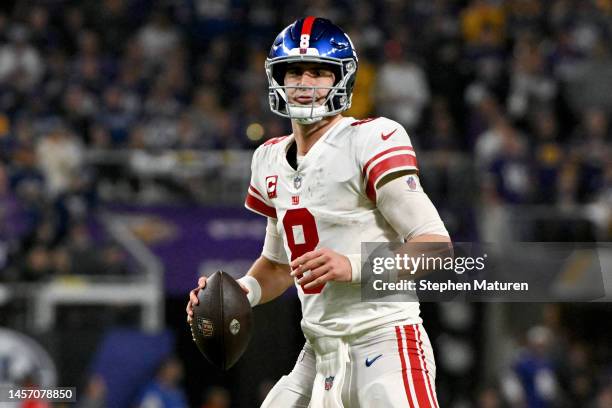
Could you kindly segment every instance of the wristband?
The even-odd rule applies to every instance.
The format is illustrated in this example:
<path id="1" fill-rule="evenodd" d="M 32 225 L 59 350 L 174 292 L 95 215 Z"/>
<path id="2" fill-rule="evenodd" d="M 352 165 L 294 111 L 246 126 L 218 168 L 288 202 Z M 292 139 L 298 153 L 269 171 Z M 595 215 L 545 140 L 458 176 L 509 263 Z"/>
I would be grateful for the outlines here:
<path id="1" fill-rule="evenodd" d="M 352 254 L 350 255 L 346 255 L 349 260 L 351 267 L 352 270 L 351 275 L 351 283 L 357 283 L 361 282 L 361 255 L 359 254 Z"/>
<path id="2" fill-rule="evenodd" d="M 262 293 L 261 292 L 261 287 L 257 279 L 250 275 L 246 275 L 241 278 L 237 279 L 237 281 L 247 288 L 249 292 L 246 295 L 249 302 L 252 308 L 253 307 L 260 303 Z"/>

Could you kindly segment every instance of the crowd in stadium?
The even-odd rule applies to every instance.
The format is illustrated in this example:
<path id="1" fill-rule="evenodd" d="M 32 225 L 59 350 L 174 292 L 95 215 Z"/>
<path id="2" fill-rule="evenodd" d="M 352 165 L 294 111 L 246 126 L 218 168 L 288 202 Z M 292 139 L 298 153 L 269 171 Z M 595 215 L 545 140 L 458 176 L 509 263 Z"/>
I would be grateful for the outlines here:
<path id="1" fill-rule="evenodd" d="M 409 131 L 418 152 L 464 152 L 474 157 L 483 203 L 548 204 L 570 209 L 580 204 L 590 204 L 590 218 L 597 224 L 598 238 L 609 238 L 612 173 L 609 114 L 612 110 L 611 71 L 612 6 L 609 1 L 475 1 L 299 2 L 161 2 L 108 0 L 101 2 L 61 2 L 61 8 L 44 3 L 15 8 L 0 15 L 0 187 L 3 219 L 9 219 L 14 199 L 29 208 L 20 228 L 30 233 L 51 223 L 53 242 L 61 242 L 81 213 L 96 205 L 98 175 L 88 170 L 86 152 L 101 149 L 139 149 L 143 150 L 255 148 L 263 139 L 288 133 L 288 122 L 269 113 L 264 62 L 270 39 L 281 25 L 302 14 L 325 15 L 347 29 L 360 53 L 360 68 L 351 114 L 358 118 L 383 114 L 401 122 Z M 52 214 L 41 214 L 33 208 L 45 201 L 54 204 Z M 3 221 L 2 235 L 14 235 Z M 260 132 L 246 131 L 255 123 Z"/>
<path id="2" fill-rule="evenodd" d="M 578 407 L 601 408 L 612 405 L 612 383 L 609 350 L 601 343 L 589 343 L 578 328 L 581 324 L 572 313 L 563 313 L 563 305 L 544 305 L 539 323 L 513 339 L 512 357 L 505 372 L 499 374 L 480 390 L 478 408 L 525 407 Z"/>
<path id="3" fill-rule="evenodd" d="M 272 39 L 279 29 L 302 15 L 326 16 L 348 31 L 359 53 L 359 72 L 350 115 L 357 117 L 388 116 L 407 127 L 417 152 L 432 152 L 443 161 L 447 154 L 463 154 L 473 159 L 480 192 L 465 206 L 546 205 L 563 210 L 583 209 L 594 226 L 594 239 L 610 240 L 612 229 L 612 0 L 538 0 L 292 1 L 201 1 L 170 2 L 141 0 L 59 1 L 49 2 L 18 2 L 16 6 L 0 6 L 0 272 L 0 280 L 38 281 L 61 273 L 125 273 L 126 262 L 119 248 L 106 242 L 102 251 L 95 248 L 86 215 L 100 205 L 100 175 L 88 165 L 88 153 L 95 151 L 126 151 L 255 149 L 264 139 L 290 133 L 289 122 L 270 113 L 264 62 Z M 584 344 L 571 347 L 568 371 L 580 373 L 590 368 Z M 504 406 L 495 391 L 482 391 L 481 408 Z M 600 402 L 588 401 L 595 408 L 610 407 L 612 390 L 601 387 Z M 578 376 L 566 391 L 592 389 Z"/>

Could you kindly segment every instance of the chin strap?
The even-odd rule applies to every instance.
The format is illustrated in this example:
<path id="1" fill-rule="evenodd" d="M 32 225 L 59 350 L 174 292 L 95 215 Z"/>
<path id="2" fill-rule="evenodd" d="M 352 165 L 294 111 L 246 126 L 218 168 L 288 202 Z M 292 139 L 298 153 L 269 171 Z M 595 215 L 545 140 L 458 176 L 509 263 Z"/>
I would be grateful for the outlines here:
<path id="1" fill-rule="evenodd" d="M 294 119 L 296 122 L 302 125 L 307 125 L 312 124 L 318 122 L 324 118 L 321 117 L 317 117 L 313 118 L 308 118 Z"/>
<path id="2" fill-rule="evenodd" d="M 315 123 L 321 120 L 325 115 L 328 111 L 327 106 L 302 106 L 288 105 L 288 111 L 290 118 L 296 121 L 301 124 L 310 124 Z"/>

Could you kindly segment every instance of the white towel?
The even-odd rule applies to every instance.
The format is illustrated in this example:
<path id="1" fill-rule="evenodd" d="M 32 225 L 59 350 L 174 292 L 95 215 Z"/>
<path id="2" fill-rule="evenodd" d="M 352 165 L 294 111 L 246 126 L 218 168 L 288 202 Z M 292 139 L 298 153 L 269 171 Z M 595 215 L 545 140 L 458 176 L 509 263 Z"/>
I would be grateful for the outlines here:
<path id="1" fill-rule="evenodd" d="M 311 341 L 316 357 L 316 376 L 314 381 L 311 399 L 309 408 L 343 408 L 342 397 L 342 391 L 346 377 L 347 370 L 347 366 L 350 362 L 349 347 L 342 339 L 330 337 L 321 337 Z"/>

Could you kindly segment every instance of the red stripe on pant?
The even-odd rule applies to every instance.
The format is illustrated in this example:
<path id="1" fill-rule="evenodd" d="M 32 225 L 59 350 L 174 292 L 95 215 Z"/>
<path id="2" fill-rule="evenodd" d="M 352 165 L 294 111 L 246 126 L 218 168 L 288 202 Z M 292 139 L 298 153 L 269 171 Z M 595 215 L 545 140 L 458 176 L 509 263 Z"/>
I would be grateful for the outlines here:
<path id="1" fill-rule="evenodd" d="M 396 334 L 398 345 L 398 351 L 400 358 L 402 370 L 402 374 L 407 400 L 409 404 L 410 408 L 414 408 L 414 403 L 413 405 L 412 399 L 410 395 L 409 381 L 407 375 L 407 370 L 405 358 L 404 353 L 404 347 L 400 327 L 396 325 Z"/>
<path id="2" fill-rule="evenodd" d="M 425 378 L 429 378 L 427 369 L 422 364 L 420 357 L 420 344 L 419 344 L 412 326 L 410 324 L 403 327 L 406 339 L 406 348 L 409 358 L 412 380 L 419 408 L 437 408 L 431 404 Z"/>
<path id="3" fill-rule="evenodd" d="M 419 345 L 420 353 L 424 368 L 426 373 L 429 374 L 425 357 L 425 354 L 422 345 L 423 343 L 421 339 L 421 335 L 419 326 L 415 325 L 414 327 L 417 333 L 418 345 Z M 427 382 L 428 390 L 430 394 L 432 400 L 436 408 L 438 408 L 437 398 L 436 395 L 435 390 L 431 383 L 429 375 L 427 375 Z"/>

